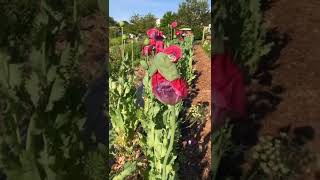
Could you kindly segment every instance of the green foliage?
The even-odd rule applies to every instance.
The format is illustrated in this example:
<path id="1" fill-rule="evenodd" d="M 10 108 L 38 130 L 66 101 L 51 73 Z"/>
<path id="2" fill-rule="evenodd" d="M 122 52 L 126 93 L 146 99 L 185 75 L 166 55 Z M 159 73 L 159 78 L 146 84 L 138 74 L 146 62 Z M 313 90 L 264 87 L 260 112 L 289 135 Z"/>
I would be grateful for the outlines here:
<path id="1" fill-rule="evenodd" d="M 211 156 L 212 162 L 212 173 L 213 171 L 212 179 L 215 180 L 218 172 L 221 159 L 229 153 L 233 147 L 233 145 L 231 141 L 232 133 L 233 126 L 231 124 L 227 123 L 222 128 L 218 129 L 215 130 L 212 134 L 212 152 Z"/>
<path id="2" fill-rule="evenodd" d="M 125 23 L 124 28 L 127 32 L 129 32 L 133 34 L 145 34 L 148 29 L 152 27 L 155 27 L 156 20 L 157 18 L 153 15 L 150 13 L 148 14 L 143 16 L 138 14 L 134 15 L 130 18 L 130 23 Z"/>
<path id="3" fill-rule="evenodd" d="M 172 22 L 177 21 L 179 17 L 178 18 L 177 14 L 171 11 L 169 11 L 165 13 L 161 19 L 161 23 L 160 25 L 161 31 L 162 29 L 165 34 L 170 34 L 171 32 L 171 30 L 169 26 Z"/>
<path id="4" fill-rule="evenodd" d="M 202 34 L 203 26 L 206 26 L 211 23 L 211 12 L 209 8 L 208 1 L 188 0 L 186 0 L 180 4 L 179 7 L 177 15 L 178 15 L 178 22 L 184 25 L 192 28 L 192 31 L 195 37 L 193 38 L 196 40 L 201 40 L 202 38 Z"/>
<path id="5" fill-rule="evenodd" d="M 225 1 L 216 1 L 214 5 L 214 21 L 213 25 L 215 30 L 215 37 L 220 36 L 220 37 L 227 36 L 229 39 L 229 46 L 234 50 L 236 63 L 240 64 L 244 68 L 249 71 L 250 75 L 256 72 L 262 57 L 267 54 L 270 50 L 271 44 L 266 44 L 266 29 L 262 19 L 262 13 L 260 9 L 260 2 L 253 0 L 242 0 L 235 2 L 231 0 L 227 0 Z"/>
<path id="6" fill-rule="evenodd" d="M 211 41 L 205 40 L 203 44 L 202 45 L 203 49 L 210 58 L 211 56 Z"/>
<path id="7" fill-rule="evenodd" d="M 31 18 L 21 14 L 21 19 L 28 19 L 29 25 L 13 20 L 9 20 L 7 28 L 20 23 L 26 28 L 21 39 L 14 41 L 27 40 L 30 46 L 18 51 L 19 55 L 13 55 L 13 51 L 4 48 L 0 53 L 0 78 L 0 90 L 1 102 L 6 108 L 1 110 L 1 123 L 3 124 L 0 128 L 0 168 L 6 175 L 8 179 L 16 180 L 41 179 L 91 179 L 90 174 L 86 174 L 85 158 L 88 152 L 81 135 L 83 126 L 86 118 L 84 100 L 87 87 L 80 78 L 77 72 L 79 52 L 79 46 L 81 41 L 78 26 L 78 20 L 83 14 L 78 10 L 82 8 L 77 5 L 77 1 L 59 2 L 42 2 L 33 6 L 32 2 L 24 4 L 28 1 L 21 1 L 21 5 L 15 1 L 8 5 L 16 8 L 22 5 L 27 11 L 31 7 L 36 9 Z M 57 50 L 55 36 L 62 31 L 73 34 L 72 38 L 66 40 L 66 47 L 61 51 Z M 21 32 L 12 32 L 2 31 L 6 36 L 18 34 Z M 10 12 L 2 12 L 9 16 Z"/>
<path id="8" fill-rule="evenodd" d="M 207 113 L 207 108 L 204 104 L 198 103 L 200 104 L 193 105 L 192 104 L 187 113 L 187 117 L 186 120 L 190 122 L 190 127 L 194 125 L 203 124 L 205 122 Z"/>

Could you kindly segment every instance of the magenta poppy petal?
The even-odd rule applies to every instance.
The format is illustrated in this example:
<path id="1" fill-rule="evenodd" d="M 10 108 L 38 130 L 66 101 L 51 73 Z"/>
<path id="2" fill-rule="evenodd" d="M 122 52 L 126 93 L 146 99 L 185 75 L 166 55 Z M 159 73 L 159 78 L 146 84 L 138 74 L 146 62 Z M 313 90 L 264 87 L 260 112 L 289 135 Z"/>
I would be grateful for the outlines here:
<path id="1" fill-rule="evenodd" d="M 155 39 L 159 34 L 159 30 L 155 28 L 150 28 L 152 29 L 147 30 L 147 34 L 150 39 Z"/>
<path id="2" fill-rule="evenodd" d="M 182 50 L 179 46 L 175 45 L 173 45 L 169 46 L 170 47 L 164 49 L 163 52 L 169 55 L 172 55 L 175 59 L 174 58 L 173 62 L 177 62 L 182 56 Z"/>

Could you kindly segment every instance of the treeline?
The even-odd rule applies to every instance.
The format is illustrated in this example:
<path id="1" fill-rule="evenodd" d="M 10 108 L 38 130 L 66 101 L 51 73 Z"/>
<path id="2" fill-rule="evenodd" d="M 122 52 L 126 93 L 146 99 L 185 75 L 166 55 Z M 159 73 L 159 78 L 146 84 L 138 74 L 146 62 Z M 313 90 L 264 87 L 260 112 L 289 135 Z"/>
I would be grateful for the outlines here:
<path id="1" fill-rule="evenodd" d="M 169 11 L 165 13 L 161 19 L 160 29 L 167 34 L 170 32 L 170 28 L 168 26 L 172 21 L 177 21 L 180 27 L 187 27 L 191 28 L 195 36 L 195 39 L 202 39 L 202 34 L 203 26 L 206 26 L 211 23 L 211 11 L 209 7 L 208 1 L 186 0 L 180 4 L 177 12 Z M 124 21 L 124 27 L 126 31 L 135 34 L 145 34 L 147 29 L 156 25 L 156 16 L 151 13 L 145 15 L 141 15 L 137 14 L 132 16 L 129 21 Z M 109 33 L 109 37 L 113 38 L 119 36 L 120 34 L 119 22 L 115 21 L 113 17 L 109 17 L 109 25 L 110 29 Z"/>

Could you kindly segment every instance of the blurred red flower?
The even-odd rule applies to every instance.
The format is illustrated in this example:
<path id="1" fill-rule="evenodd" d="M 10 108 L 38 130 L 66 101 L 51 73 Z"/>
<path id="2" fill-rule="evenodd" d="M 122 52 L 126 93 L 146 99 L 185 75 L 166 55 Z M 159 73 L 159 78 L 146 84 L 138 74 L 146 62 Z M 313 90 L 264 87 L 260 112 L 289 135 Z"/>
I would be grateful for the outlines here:
<path id="1" fill-rule="evenodd" d="M 244 116 L 246 112 L 246 102 L 245 87 L 242 73 L 236 65 L 232 61 L 232 57 L 228 54 L 217 54 L 213 56 L 212 84 L 213 97 L 214 113 L 213 111 L 214 120 L 218 125 L 224 120 L 223 113 L 230 113 L 234 114 L 238 117 Z"/>
<path id="2" fill-rule="evenodd" d="M 171 27 L 174 28 L 178 27 L 177 26 L 177 22 L 175 21 L 171 23 Z"/>
<path id="3" fill-rule="evenodd" d="M 156 52 L 157 53 L 162 52 L 164 48 L 164 42 L 162 40 L 158 40 L 157 42 L 156 40 L 156 46 L 155 44 Z"/>
<path id="4" fill-rule="evenodd" d="M 173 62 L 177 62 L 182 56 L 182 50 L 179 46 L 175 45 L 170 45 L 170 46 L 164 49 L 163 52 L 166 54 L 170 55 L 174 58 L 173 61 Z"/>
<path id="5" fill-rule="evenodd" d="M 142 50 L 142 54 L 146 56 L 147 55 L 151 55 L 152 54 L 152 50 L 153 46 L 149 45 L 145 46 L 144 46 Z"/>

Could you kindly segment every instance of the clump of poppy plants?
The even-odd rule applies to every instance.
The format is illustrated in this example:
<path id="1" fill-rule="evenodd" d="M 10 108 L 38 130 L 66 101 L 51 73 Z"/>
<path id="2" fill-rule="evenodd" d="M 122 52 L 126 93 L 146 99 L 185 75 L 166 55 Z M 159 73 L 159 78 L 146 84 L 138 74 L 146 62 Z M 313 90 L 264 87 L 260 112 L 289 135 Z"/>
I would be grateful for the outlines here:
<path id="1" fill-rule="evenodd" d="M 187 93 L 188 88 L 187 83 L 180 75 L 175 64 L 182 58 L 182 50 L 179 46 L 175 45 L 171 45 L 165 48 L 164 45 L 164 37 L 163 32 L 156 28 L 152 28 L 147 31 L 148 39 L 146 39 L 144 43 L 145 45 L 142 50 L 142 54 L 147 56 L 155 54 L 155 55 L 151 63 L 152 64 L 150 69 L 152 69 L 150 74 L 151 78 L 152 90 L 153 95 L 162 103 L 170 105 L 174 105 L 181 101 L 182 99 L 187 97 L 188 91 Z M 174 28 L 177 27 L 177 23 L 173 22 L 170 26 Z"/>

